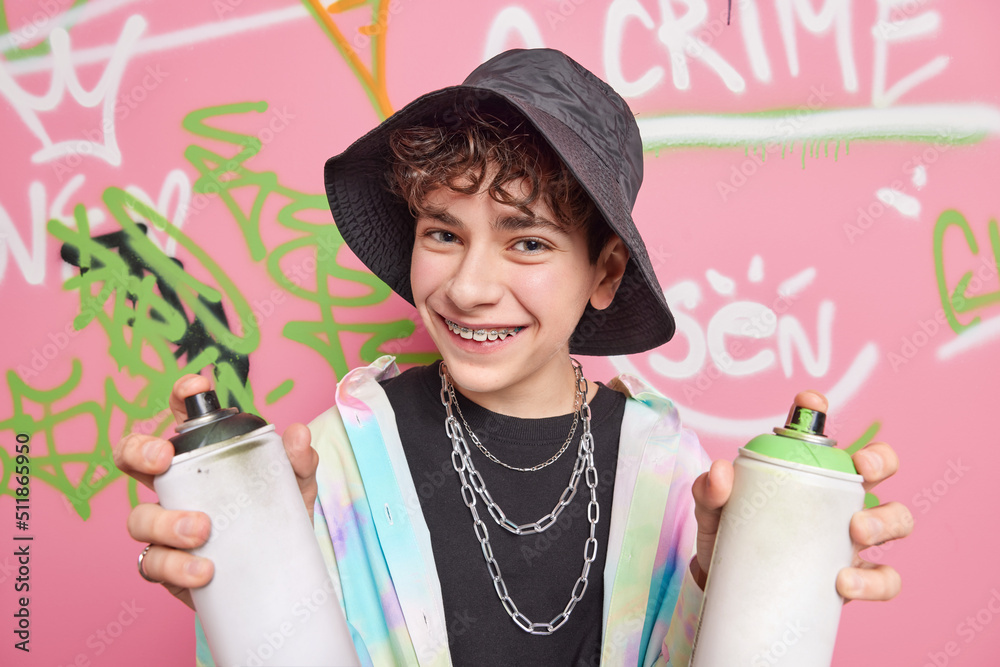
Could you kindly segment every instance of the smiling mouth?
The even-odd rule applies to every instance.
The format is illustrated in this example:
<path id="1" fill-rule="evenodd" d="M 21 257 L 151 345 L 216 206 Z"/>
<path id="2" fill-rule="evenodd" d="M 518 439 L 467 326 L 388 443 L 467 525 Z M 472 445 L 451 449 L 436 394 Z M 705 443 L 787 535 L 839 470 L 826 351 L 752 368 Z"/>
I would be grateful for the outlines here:
<path id="1" fill-rule="evenodd" d="M 503 340 L 508 337 L 512 337 L 525 328 L 520 326 L 503 328 L 494 328 L 472 329 L 462 326 L 448 319 L 444 318 L 446 324 L 450 331 L 464 339 L 469 339 L 481 342 L 488 341 Z"/>

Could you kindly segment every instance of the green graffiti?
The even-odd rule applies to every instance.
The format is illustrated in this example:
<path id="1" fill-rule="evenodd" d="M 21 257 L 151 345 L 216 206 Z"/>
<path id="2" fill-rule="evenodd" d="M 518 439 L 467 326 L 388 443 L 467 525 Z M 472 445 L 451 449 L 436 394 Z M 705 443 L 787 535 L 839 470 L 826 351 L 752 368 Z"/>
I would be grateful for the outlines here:
<path id="1" fill-rule="evenodd" d="M 844 449 L 850 454 L 853 454 L 871 441 L 881 428 L 881 423 L 877 421 L 871 424 L 852 444 Z"/>
<path id="2" fill-rule="evenodd" d="M 86 519 L 91 515 L 90 500 L 123 475 L 114 464 L 109 437 L 112 423 L 118 422 L 123 414 L 125 432 L 137 426 L 136 415 L 152 415 L 154 411 L 146 410 L 141 399 L 125 399 L 109 379 L 104 386 L 103 403 L 93 400 L 80 402 L 62 409 L 57 408 L 79 385 L 84 371 L 80 359 L 74 359 L 69 378 L 51 390 L 32 387 L 13 371 L 7 371 L 7 382 L 11 393 L 13 410 L 12 416 L 0 422 L 0 431 L 30 434 L 33 482 L 44 482 L 61 493 L 66 501 L 81 518 Z M 9 474 L 13 469 L 11 458 L 5 449 L 0 448 L 0 463 L 3 471 L 0 495 L 13 495 Z M 80 447 L 80 434 L 93 430 L 95 438 L 84 448 Z M 161 434 L 169 423 L 169 419 L 152 423 L 151 433 Z M 130 479 L 129 494 L 136 495 L 135 481 Z M 35 404 L 39 409 L 27 409 L 28 404 Z"/>
<path id="3" fill-rule="evenodd" d="M 391 295 L 391 289 L 369 272 L 345 267 L 339 260 L 344 242 L 336 226 L 328 222 L 329 210 L 325 195 L 305 193 L 282 185 L 274 172 L 253 171 L 244 164 L 260 152 L 262 144 L 256 137 L 219 128 L 206 122 L 249 113 L 264 113 L 268 108 L 266 102 L 226 104 L 197 110 L 185 117 L 183 127 L 196 136 L 230 145 L 236 152 L 226 156 L 199 145 L 190 145 L 184 154 L 201 175 L 195 185 L 195 191 L 218 195 L 226 204 L 242 231 L 254 260 L 266 259 L 267 270 L 274 281 L 292 296 L 316 304 L 319 309 L 318 320 L 290 321 L 284 326 L 284 336 L 314 350 L 327 362 L 337 377 L 342 377 L 351 368 L 342 341 L 343 334 L 362 338 L 359 355 L 362 361 L 369 362 L 386 353 L 395 353 L 400 363 L 427 363 L 437 358 L 437 353 L 429 351 L 404 352 L 415 329 L 413 321 L 405 318 L 388 322 L 343 321 L 335 315 L 335 309 L 344 308 L 354 310 L 384 303 Z M 260 234 L 261 216 L 266 202 L 273 206 L 275 199 L 282 203 L 276 214 L 277 225 L 302 234 L 269 250 L 263 244 Z M 247 185 L 257 190 L 250 212 L 245 213 L 230 191 Z M 331 281 L 341 281 L 352 286 L 342 294 L 331 292 Z M 324 222 L 310 222 L 310 217 Z"/>
<path id="4" fill-rule="evenodd" d="M 219 393 L 246 412 L 257 412 L 246 386 L 246 356 L 259 346 L 260 338 L 249 303 L 219 265 L 202 249 L 163 215 L 120 188 L 110 186 L 102 195 L 107 210 L 122 229 L 117 239 L 119 253 L 92 236 L 84 205 L 75 206 L 76 229 L 69 228 L 57 220 L 49 220 L 48 232 L 64 244 L 64 254 L 74 254 L 81 273 L 66 280 L 63 289 L 79 291 L 80 309 L 73 324 L 79 331 L 95 320 L 108 336 L 110 353 L 120 369 L 147 380 L 147 396 L 168 396 L 176 378 L 214 364 Z M 186 269 L 154 244 L 134 218 L 145 219 L 164 232 L 193 257 L 218 288 L 194 278 L 189 265 Z M 241 336 L 232 332 L 220 305 L 224 295 L 244 326 Z M 176 361 L 181 354 L 189 357 L 183 369 Z"/>
<path id="5" fill-rule="evenodd" d="M 784 109 L 724 114 L 714 113 L 686 116 L 677 114 L 643 115 L 637 118 L 644 150 L 659 154 L 659 149 L 682 148 L 746 148 L 749 136 L 753 137 L 751 141 L 762 144 L 769 153 L 788 143 L 790 152 L 794 153 L 797 142 L 802 141 L 803 158 L 806 151 L 818 158 L 820 144 L 843 141 L 848 155 L 851 140 L 884 143 L 914 143 L 931 144 L 939 147 L 969 145 L 983 141 L 992 131 L 987 125 L 954 124 L 941 120 L 914 127 L 902 123 L 878 122 L 865 123 L 861 117 L 850 129 L 839 130 L 822 125 L 815 128 L 803 129 L 805 123 L 828 116 L 837 122 L 837 116 L 872 112 L 866 108 L 816 110 Z M 702 118 L 704 130 L 693 129 Z M 752 121 L 767 121 L 764 125 Z"/>
<path id="6" fill-rule="evenodd" d="M 362 343 L 359 355 L 363 361 L 371 361 L 388 352 L 395 353 L 400 363 L 427 363 L 437 358 L 437 353 L 403 353 L 398 343 L 390 348 L 382 349 L 383 345 L 394 339 L 404 339 L 414 334 L 415 326 L 411 319 L 401 319 L 389 322 L 368 322 L 356 323 L 340 321 L 334 314 L 334 307 L 358 308 L 382 303 L 390 297 L 392 290 L 370 273 L 344 267 L 338 262 L 339 250 L 345 243 L 334 225 L 316 225 L 291 218 L 284 220 L 279 215 L 279 222 L 292 229 L 308 232 L 306 236 L 284 243 L 273 251 L 268 259 L 268 270 L 275 281 L 294 295 L 317 304 L 319 308 L 319 319 L 315 321 L 290 321 L 284 328 L 284 336 L 314 350 L 324 358 L 338 377 L 342 377 L 349 369 L 341 339 L 343 334 L 366 335 L 368 339 Z M 282 260 L 301 247 L 316 247 L 314 288 L 307 289 L 296 284 L 282 268 Z M 364 287 L 368 291 L 358 296 L 339 296 L 330 292 L 331 278 L 353 282 Z M 326 197 L 318 197 L 315 203 L 318 208 L 326 209 Z"/>
<path id="7" fill-rule="evenodd" d="M 245 327 L 240 336 L 230 331 L 219 305 L 224 298 L 237 314 L 251 313 L 246 300 L 213 259 L 159 213 L 120 188 L 110 187 L 103 194 L 104 205 L 122 231 L 92 238 L 86 208 L 80 203 L 74 208 L 75 229 L 50 219 L 47 232 L 63 243 L 63 257 L 80 268 L 80 273 L 65 280 L 64 289 L 79 293 L 79 311 L 72 323 L 78 331 L 95 324 L 107 335 L 109 352 L 117 367 L 131 378 L 118 383 L 116 375 L 103 378 L 103 397 L 59 408 L 80 384 L 85 371 L 81 359 L 73 358 L 71 376 L 54 389 L 42 389 L 26 382 L 40 373 L 24 365 L 6 374 L 12 398 L 13 415 L 0 423 L 0 429 L 32 435 L 34 478 L 58 490 L 82 519 L 90 518 L 90 500 L 122 475 L 112 461 L 111 442 L 132 431 L 161 435 L 173 421 L 166 402 L 176 378 L 214 364 L 220 397 L 224 402 L 255 413 L 253 396 L 239 360 L 259 345 L 259 333 L 254 326 Z M 194 278 L 180 263 L 164 254 L 146 235 L 145 228 L 134 220 L 143 218 L 175 240 L 216 284 L 217 288 Z M 4 470 L 2 494 L 10 494 L 9 478 L 10 458 L 4 450 L 0 455 Z M 126 489 L 132 504 L 138 503 L 136 481 L 130 479 Z M 93 427 L 93 440 L 81 449 L 80 434 Z M 40 405 L 41 418 L 24 407 L 28 402 Z M 192 331 L 203 332 L 204 341 L 193 339 Z"/>
<path id="8" fill-rule="evenodd" d="M 265 401 L 268 405 L 272 404 L 291 391 L 294 386 L 294 381 L 290 379 L 287 379 L 266 395 Z"/>
<path id="9" fill-rule="evenodd" d="M 20 45 L 29 43 L 42 34 L 41 29 L 44 23 L 57 17 L 54 12 L 46 15 L 41 12 L 34 12 L 30 17 L 33 21 L 40 15 L 44 16 L 43 22 L 30 22 L 16 30 L 11 30 L 5 2 L 0 4 L 0 33 L 9 37 L 9 44 L 5 45 L 2 50 L 7 60 L 12 61 L 34 56 L 44 56 L 50 53 L 49 39 L 44 39 L 32 47 L 24 47 Z M 89 0 L 73 0 L 72 4 L 66 9 L 67 12 L 82 6 Z M 51 2 L 49 8 L 53 5 L 60 9 L 62 3 Z M 75 23 L 71 22 L 66 27 L 67 31 L 71 29 Z"/>
<path id="10" fill-rule="evenodd" d="M 226 205 L 243 234 L 252 258 L 256 261 L 261 259 L 267 254 L 260 235 L 260 214 L 267 196 L 277 187 L 277 179 L 273 173 L 252 173 L 242 167 L 243 162 L 258 154 L 262 145 L 257 137 L 239 134 L 215 128 L 205 124 L 205 120 L 220 115 L 252 112 L 263 113 L 267 108 L 266 102 L 256 102 L 213 107 L 192 112 L 183 119 L 182 127 L 197 136 L 232 143 L 243 147 L 237 154 L 228 159 L 214 152 L 197 145 L 188 146 L 185 150 L 185 157 L 199 173 L 200 177 L 191 185 L 194 193 L 217 195 Z M 232 188 L 254 187 L 258 189 L 249 213 L 245 213 L 231 193 Z"/>
<path id="11" fill-rule="evenodd" d="M 951 208 L 941 213 L 935 224 L 933 235 L 934 263 L 940 300 L 947 320 L 953 331 L 958 334 L 980 322 L 981 318 L 977 314 L 964 324 L 958 320 L 958 314 L 962 314 L 1000 302 L 1000 291 L 974 296 L 968 296 L 966 292 L 972 279 L 980 281 L 983 276 L 975 277 L 972 271 L 966 271 L 952 290 L 949 289 L 945 271 L 944 248 L 944 237 L 949 228 L 954 226 L 961 230 L 968 248 L 973 255 L 979 255 L 979 246 L 971 228 L 962 213 Z M 1000 230 L 996 219 L 991 219 L 988 224 L 988 231 L 992 252 L 992 265 L 989 259 L 983 258 L 976 272 L 980 273 L 985 269 L 988 277 L 997 275 L 1000 270 Z"/>
<path id="12" fill-rule="evenodd" d="M 32 434 L 36 479 L 56 488 L 83 519 L 90 517 L 90 499 L 121 476 L 112 459 L 110 443 L 131 431 L 161 435 L 174 421 L 166 403 L 175 380 L 214 364 L 218 394 L 223 403 L 256 413 L 253 392 L 246 380 L 248 368 L 247 354 L 259 347 L 259 334 L 248 302 L 217 263 L 165 217 L 124 190 L 112 186 L 103 193 L 104 206 L 121 231 L 92 237 L 86 208 L 80 203 L 74 209 L 75 227 L 50 219 L 47 232 L 62 243 L 62 258 L 80 268 L 79 274 L 66 279 L 63 288 L 78 293 L 80 307 L 72 322 L 77 331 L 97 323 L 108 339 L 108 350 L 120 373 L 103 378 L 104 397 L 57 409 L 80 384 L 85 371 L 80 359 L 72 359 L 72 375 L 56 389 L 41 389 L 26 382 L 40 373 L 24 365 L 6 375 L 13 402 L 13 417 L 0 423 L 0 429 Z M 145 220 L 177 242 L 189 257 L 187 269 L 153 243 L 138 220 Z M 231 331 L 221 306 L 224 299 L 244 324 L 240 333 Z M 84 416 L 94 425 L 94 439 L 82 449 L 79 437 L 88 430 L 76 426 Z M 0 453 L 4 468 L 2 493 L 8 493 L 9 456 Z M 131 503 L 138 503 L 137 483 L 130 479 L 127 488 Z M 24 408 L 26 401 L 41 405 L 41 419 Z M 191 269 L 197 262 L 199 275 L 207 277 L 212 284 L 194 278 Z M 70 433 L 60 426 L 65 422 L 75 425 Z"/>

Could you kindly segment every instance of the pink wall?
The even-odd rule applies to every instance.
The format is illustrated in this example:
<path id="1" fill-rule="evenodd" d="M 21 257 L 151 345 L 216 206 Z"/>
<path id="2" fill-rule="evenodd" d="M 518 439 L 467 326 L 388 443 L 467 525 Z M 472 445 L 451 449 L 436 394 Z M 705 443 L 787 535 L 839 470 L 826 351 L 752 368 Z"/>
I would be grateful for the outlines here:
<path id="1" fill-rule="evenodd" d="M 138 550 L 123 527 L 137 490 L 113 468 L 109 445 L 130 429 L 171 433 L 160 402 L 185 364 L 219 361 L 220 382 L 238 403 L 280 425 L 309 419 L 329 405 L 336 377 L 380 349 L 417 363 L 433 352 L 402 301 L 368 279 L 339 241 L 322 197 L 321 163 L 378 122 L 380 109 L 397 108 L 424 91 L 457 82 L 485 57 L 509 46 L 543 45 L 562 49 L 617 87 L 630 100 L 650 150 L 636 216 L 680 326 L 676 340 L 661 350 L 626 359 L 585 361 L 592 378 L 634 371 L 674 398 L 713 456 L 733 458 L 740 443 L 776 424 L 796 390 L 815 387 L 831 395 L 831 430 L 845 447 L 869 431 L 897 447 L 903 468 L 876 493 L 908 504 L 917 521 L 913 538 L 868 551 L 871 561 L 892 563 L 903 574 L 904 592 L 890 604 L 852 603 L 846 607 L 834 665 L 995 665 L 1000 654 L 1000 543 L 994 517 L 1000 492 L 989 471 L 1000 462 L 996 421 L 1000 368 L 1000 243 L 996 181 L 1000 168 L 999 10 L 966 0 L 828 0 L 816 16 L 809 0 L 735 0 L 729 27 L 722 0 L 570 0 L 522 3 L 393 0 L 331 15 L 292 0 L 195 2 L 131 0 L 39 0 L 5 3 L 0 81 L 4 176 L 0 184 L 0 302 L 3 311 L 0 396 L 2 665 L 172 665 L 193 663 L 192 614 L 134 572 Z M 30 655 L 14 650 L 15 536 L 30 536 Z M 32 476 L 28 531 L 16 529 L 12 459 L 17 433 L 30 435 Z M 357 63 L 353 70 L 319 17 L 339 30 Z M 232 336 L 205 305 L 221 301 Z M 389 20 L 381 31 L 370 28 L 379 5 Z M 172 355 L 183 335 L 189 357 Z M 129 220 L 149 222 L 145 238 Z M 88 266 L 86 275 L 60 257 Z"/>

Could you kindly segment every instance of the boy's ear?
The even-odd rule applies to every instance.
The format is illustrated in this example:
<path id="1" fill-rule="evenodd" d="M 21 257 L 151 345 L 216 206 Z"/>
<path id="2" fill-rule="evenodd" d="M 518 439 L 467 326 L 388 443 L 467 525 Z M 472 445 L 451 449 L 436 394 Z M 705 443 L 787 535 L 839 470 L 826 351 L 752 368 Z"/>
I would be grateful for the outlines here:
<path id="1" fill-rule="evenodd" d="M 596 286 L 590 300 L 591 305 L 598 310 L 603 310 L 610 306 L 620 284 L 630 256 L 628 249 L 618 236 L 613 236 L 604 247 L 598 260 L 598 265 L 600 280 Z"/>

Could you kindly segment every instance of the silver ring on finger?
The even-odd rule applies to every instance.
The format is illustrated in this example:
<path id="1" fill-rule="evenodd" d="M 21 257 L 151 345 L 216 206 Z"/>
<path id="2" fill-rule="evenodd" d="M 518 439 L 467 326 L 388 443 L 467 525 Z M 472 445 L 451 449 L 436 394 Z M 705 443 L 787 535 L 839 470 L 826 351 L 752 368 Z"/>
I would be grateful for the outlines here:
<path id="1" fill-rule="evenodd" d="M 143 560 L 153 545 L 149 543 L 138 556 L 137 566 L 140 576 L 148 582 L 156 584 L 161 584 L 164 582 L 150 578 L 143 569 Z"/>

